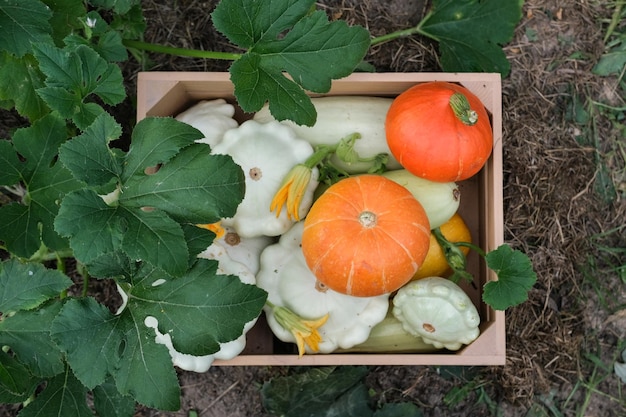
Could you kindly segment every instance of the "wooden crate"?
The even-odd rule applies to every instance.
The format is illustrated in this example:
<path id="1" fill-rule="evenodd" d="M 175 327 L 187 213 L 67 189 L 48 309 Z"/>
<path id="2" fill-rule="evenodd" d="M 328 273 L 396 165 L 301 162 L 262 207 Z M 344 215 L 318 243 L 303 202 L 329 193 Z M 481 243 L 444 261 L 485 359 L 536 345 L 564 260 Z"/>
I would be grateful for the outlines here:
<path id="1" fill-rule="evenodd" d="M 363 95 L 393 97 L 415 84 L 430 81 L 446 81 L 459 83 L 469 89 L 480 98 L 491 115 L 494 141 L 493 153 L 484 168 L 475 177 L 458 183 L 461 190 L 461 204 L 459 211 L 471 230 L 474 242 L 488 252 L 503 244 L 502 171 L 502 110 L 501 81 L 500 74 L 468 73 L 357 73 L 343 79 L 334 81 L 331 90 L 327 95 Z M 481 302 L 481 288 L 487 282 L 497 278 L 477 254 L 471 251 L 468 260 L 468 270 L 475 276 L 474 285 L 462 285 L 477 307 L 481 317 L 480 336 L 469 345 L 456 352 L 443 351 L 434 353 L 360 353 L 308 354 L 299 359 L 294 344 L 286 344 L 275 339 L 262 316 L 248 334 L 246 351 L 231 361 L 216 361 L 214 365 L 400 365 L 501 365 L 505 363 L 505 314 L 501 311 L 495 311 Z M 174 116 L 202 99 L 224 98 L 234 103 L 233 86 L 227 73 L 183 72 L 145 72 L 138 75 L 137 108 L 137 120 L 150 116 Z M 237 116 L 243 120 L 249 116 L 240 111 Z"/>

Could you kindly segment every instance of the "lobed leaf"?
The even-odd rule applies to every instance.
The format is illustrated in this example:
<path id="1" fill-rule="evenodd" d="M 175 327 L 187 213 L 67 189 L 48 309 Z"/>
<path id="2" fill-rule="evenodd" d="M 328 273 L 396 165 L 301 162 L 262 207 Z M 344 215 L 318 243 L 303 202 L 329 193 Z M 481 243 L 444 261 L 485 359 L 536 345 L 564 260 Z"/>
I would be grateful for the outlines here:
<path id="1" fill-rule="evenodd" d="M 33 394 L 37 386 L 40 382 L 40 378 L 34 377 L 26 367 L 13 356 L 3 351 L 0 354 L 0 402 L 5 403 L 16 403 L 24 401 Z"/>
<path id="2" fill-rule="evenodd" d="M 67 138 L 65 123 L 57 115 L 49 114 L 26 128 L 18 129 L 14 134 L 12 151 L 7 144 L 2 145 L 6 153 L 1 158 L 9 162 L 6 171 L 11 179 L 16 179 L 16 171 L 20 179 L 19 185 L 25 187 L 25 195 L 20 203 L 16 202 L 0 207 L 0 240 L 4 241 L 9 251 L 17 256 L 28 258 L 41 248 L 42 243 L 51 250 L 60 250 L 68 247 L 68 242 L 53 230 L 54 219 L 57 214 L 60 201 L 65 194 L 82 186 L 61 164 L 56 162 L 58 148 Z M 17 154 L 24 162 L 16 163 Z"/>
<path id="3" fill-rule="evenodd" d="M 213 223 L 225 217 L 233 216 L 245 190 L 245 181 L 242 170 L 228 169 L 235 164 L 229 155 L 211 155 L 209 147 L 203 144 L 195 144 L 184 149 L 152 175 L 137 175 L 125 183 L 123 193 L 120 198 L 120 203 L 127 207 L 158 207 L 166 212 L 174 219 L 181 222 L 204 223 Z"/>
<path id="4" fill-rule="evenodd" d="M 49 110 L 43 99 L 35 91 L 44 86 L 44 77 L 38 69 L 37 64 L 31 55 L 27 55 L 22 58 L 18 58 L 6 52 L 0 52 L 0 99 L 12 101 L 12 104 L 20 115 L 28 118 L 32 121 L 39 119 L 49 112 Z"/>
<path id="5" fill-rule="evenodd" d="M 103 185 L 121 176 L 122 168 L 122 161 L 118 159 L 109 145 L 110 142 L 121 137 L 122 128 L 107 112 L 97 118 L 82 134 L 63 144 L 59 150 L 59 157 L 62 163 L 71 171 L 73 176 L 91 186 Z"/>
<path id="6" fill-rule="evenodd" d="M 125 159 L 125 166 L 122 178 L 123 182 L 136 175 L 142 175 L 146 169 L 155 167 L 168 161 L 182 149 L 194 143 L 195 140 L 201 139 L 204 135 L 198 130 L 189 125 L 171 118 L 161 117 L 150 117 L 139 121 L 132 132 L 131 145 Z"/>
<path id="7" fill-rule="evenodd" d="M 222 275 L 217 272 L 217 262 L 200 258 L 186 274 L 175 279 L 159 276 L 158 271 L 144 270 L 150 274 L 150 278 L 137 282 L 129 295 L 128 308 L 143 317 L 152 316 L 158 320 L 160 332 L 170 334 L 174 348 L 178 351 L 194 355 L 208 355 L 218 351 L 221 343 L 232 341 L 241 335 L 245 324 L 258 317 L 266 299 L 266 292 L 253 285 L 243 284 L 238 277 Z M 164 278 L 165 282 L 159 285 L 153 285 L 154 279 Z"/>
<path id="8" fill-rule="evenodd" d="M 483 291 L 483 301 L 496 310 L 502 310 L 519 304 L 528 299 L 528 293 L 535 283 L 537 279 L 530 260 L 523 252 L 513 249 L 507 245 L 502 245 L 495 250 L 488 253 L 485 257 L 488 267 L 496 272 L 498 279 L 490 282 L 485 285 Z"/>
<path id="9" fill-rule="evenodd" d="M 93 416 L 93 412 L 89 407 L 87 403 L 87 389 L 75 378 L 70 369 L 66 367 L 63 371 L 54 377 L 48 380 L 44 390 L 36 396 L 34 400 L 19 413 L 19 417 L 61 416 L 66 417 L 84 417 Z"/>
<path id="10" fill-rule="evenodd" d="M 362 380 L 367 373 L 367 367 L 341 367 L 313 368 L 303 373 L 282 377 L 275 378 L 263 384 L 261 392 L 264 407 L 273 414 L 289 417 L 304 416 L 350 416 L 359 417 L 372 416 L 372 411 L 367 405 L 367 392 Z"/>
<path id="11" fill-rule="evenodd" d="M 432 11 L 425 17 L 420 26 L 422 34 L 436 40 L 439 44 L 442 68 L 448 72 L 497 72 L 506 77 L 510 70 L 510 65 L 501 47 L 512 39 L 515 28 L 522 16 L 522 10 L 523 0 L 506 1 L 494 0 L 434 0 L 432 6 Z"/>
<path id="12" fill-rule="evenodd" d="M 131 397 L 120 394 L 115 385 L 114 381 L 108 381 L 98 386 L 93 390 L 94 402 L 94 407 L 98 416 L 107 417 L 132 417 L 135 410 L 135 402 Z"/>
<path id="13" fill-rule="evenodd" d="M 117 215 L 118 208 L 108 206 L 101 197 L 92 190 L 82 189 L 67 194 L 61 204 L 58 215 L 54 221 L 55 230 L 63 236 L 69 237 L 72 249 L 77 260 L 84 263 L 88 263 L 105 253 L 109 253 L 120 249 L 125 230 L 122 219 Z"/>
<path id="14" fill-rule="evenodd" d="M 125 97 L 125 93 L 121 71 L 117 65 L 107 62 L 95 51 L 90 46 L 82 45 L 60 49 L 48 43 L 34 45 L 34 54 L 39 62 L 40 69 L 47 77 L 45 81 L 46 87 L 36 90 L 50 108 L 58 111 L 65 118 L 72 119 L 79 128 L 84 129 L 88 127 L 98 115 L 105 111 L 98 104 L 85 101 L 91 95 L 97 95 L 105 104 L 115 105 L 121 102 Z"/>
<path id="15" fill-rule="evenodd" d="M 258 111 L 268 100 L 270 111 L 277 120 L 291 119 L 298 124 L 313 125 L 316 118 L 315 109 L 304 90 L 321 93 L 329 92 L 332 80 L 344 77 L 352 73 L 362 60 L 370 45 L 370 36 L 367 30 L 358 26 L 349 27 L 344 21 L 337 20 L 330 23 L 324 11 L 310 12 L 315 3 L 311 0 L 303 1 L 291 0 L 260 2 L 252 2 L 244 0 L 222 0 L 212 14 L 214 26 L 235 44 L 247 50 L 245 54 L 231 65 L 230 72 L 237 99 L 243 110 L 247 112 Z"/>
<path id="16" fill-rule="evenodd" d="M 0 5 L 0 50 L 4 50 L 21 57 L 31 52 L 31 44 L 41 42 L 48 43 L 52 43 L 51 35 L 52 31 L 49 20 L 52 16 L 52 11 L 42 2 L 38 0 L 4 0 Z"/>
<path id="17" fill-rule="evenodd" d="M 64 359 L 62 353 L 50 336 L 50 328 L 62 306 L 60 302 L 56 301 L 45 304 L 36 310 L 20 310 L 13 315 L 0 321 L 0 345 L 8 346 L 18 359 L 22 363 L 29 369 L 31 373 L 39 377 L 51 377 L 64 371 Z"/>
<path id="18" fill-rule="evenodd" d="M 71 279 L 59 271 L 55 270 L 49 270 L 40 264 L 34 263 L 23 263 L 16 259 L 11 259 L 7 261 L 0 263 L 0 311 L 4 314 L 21 310 L 30 310 L 37 307 L 46 301 L 58 296 L 62 291 L 68 288 L 72 285 Z"/>

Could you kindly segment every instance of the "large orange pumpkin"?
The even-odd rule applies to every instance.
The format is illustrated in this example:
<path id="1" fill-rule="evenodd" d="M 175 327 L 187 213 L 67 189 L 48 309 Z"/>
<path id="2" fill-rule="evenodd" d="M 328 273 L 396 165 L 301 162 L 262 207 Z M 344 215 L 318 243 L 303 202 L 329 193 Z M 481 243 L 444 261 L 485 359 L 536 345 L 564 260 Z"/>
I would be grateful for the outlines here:
<path id="1" fill-rule="evenodd" d="M 430 225 L 424 209 L 406 188 L 384 177 L 375 175 L 362 175 L 344 179 L 328 188 L 312 206 L 305 220 L 302 238 L 302 250 L 307 264 L 320 283 L 338 292 L 355 296 L 375 296 L 395 291 L 410 280 L 423 262 L 429 248 L 430 234 Z"/>
<path id="2" fill-rule="evenodd" d="M 396 97 L 389 108 L 386 118 L 385 126 L 387 142 L 391 152 L 404 168 L 415 175 L 432 181 L 449 182 L 464 180 L 476 174 L 483 166 L 491 154 L 493 143 L 493 136 L 488 114 L 479 98 L 467 89 L 457 84 L 446 82 L 428 82 L 413 86 Z"/>

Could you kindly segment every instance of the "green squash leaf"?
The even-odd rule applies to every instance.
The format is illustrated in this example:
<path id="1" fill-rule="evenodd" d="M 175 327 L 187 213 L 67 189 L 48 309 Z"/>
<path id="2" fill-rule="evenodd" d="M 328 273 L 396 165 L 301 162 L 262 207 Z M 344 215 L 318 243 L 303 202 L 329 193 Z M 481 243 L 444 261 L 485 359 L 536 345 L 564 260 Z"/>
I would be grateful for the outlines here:
<path id="1" fill-rule="evenodd" d="M 505 244 L 486 254 L 485 258 L 488 267 L 496 272 L 498 279 L 487 283 L 484 287 L 483 292 L 483 301 L 496 310 L 504 310 L 508 308 L 519 304 L 528 299 L 528 293 L 535 283 L 537 279 L 530 260 L 523 252 L 516 250 Z"/>
<path id="2" fill-rule="evenodd" d="M 118 14 L 124 14 L 128 12 L 133 6 L 140 4 L 140 0 L 90 0 L 90 4 L 94 6 L 99 7 L 106 9 L 111 10 Z"/>
<path id="3" fill-rule="evenodd" d="M 224 217 L 228 217 L 237 210 L 241 189 L 238 185 L 243 179 L 240 171 L 229 169 L 234 163 L 229 155 L 210 155 L 210 148 L 203 144 L 194 144 L 184 149 L 152 175 L 138 175 L 126 182 L 119 202 L 127 207 L 158 207 L 167 212 L 174 220 L 196 223 L 213 223 Z"/>
<path id="4" fill-rule="evenodd" d="M 21 417 L 61 416 L 66 417 L 83 417 L 94 416 L 87 403 L 87 389 L 75 378 L 70 369 L 66 367 L 63 372 L 48 381 L 44 390 L 18 414 Z"/>
<path id="5" fill-rule="evenodd" d="M 244 325 L 259 315 L 267 296 L 266 292 L 253 285 L 243 284 L 238 277 L 218 274 L 217 269 L 217 262 L 200 258 L 186 274 L 175 279 L 165 276 L 156 269 L 144 268 L 143 274 L 129 293 L 128 309 L 132 312 L 140 312 L 142 317 L 151 316 L 158 320 L 159 331 L 170 334 L 174 348 L 181 352 L 200 356 L 214 353 L 219 350 L 219 344 L 234 340 L 242 334 Z M 156 279 L 165 280 L 161 285 L 153 285 Z"/>
<path id="6" fill-rule="evenodd" d="M 496 0 L 434 0 L 432 6 L 432 10 L 420 24 L 420 33 L 437 41 L 439 45 L 441 66 L 445 72 L 499 72 L 503 77 L 507 76 L 510 70 L 510 65 L 501 47 L 512 39 L 515 28 L 522 16 L 522 10 L 523 0 L 506 1 Z"/>
<path id="7" fill-rule="evenodd" d="M 70 244 L 76 258 L 83 263 L 88 263 L 105 253 L 117 251 L 120 247 L 125 230 L 122 219 L 118 214 L 120 208 L 108 206 L 101 197 L 92 190 L 82 189 L 68 194 L 63 200 L 57 217 L 54 223 L 56 229 L 63 235 L 70 237 Z"/>
<path id="8" fill-rule="evenodd" d="M 133 176 L 142 175 L 145 170 L 167 162 L 183 148 L 194 143 L 194 141 L 203 137 L 202 133 L 188 124 L 182 123 L 172 118 L 150 117 L 142 120 L 136 125 L 132 133 L 131 144 L 125 159 L 122 181 L 126 181 Z"/>
<path id="9" fill-rule="evenodd" d="M 43 100 L 35 91 L 44 86 L 44 78 L 42 73 L 38 70 L 36 62 L 31 55 L 26 55 L 22 58 L 18 58 L 6 52 L 0 52 L 0 100 L 9 100 L 18 112 L 21 115 L 28 118 L 32 121 L 39 119 L 50 111 Z"/>
<path id="10" fill-rule="evenodd" d="M 71 279 L 59 271 L 55 270 L 49 270 L 40 264 L 34 263 L 23 263 L 16 259 L 12 259 L 0 264 L 0 287 L 2 290 L 0 293 L 0 312 L 5 314 L 19 310 L 29 310 L 37 307 L 46 301 L 59 295 L 60 292 L 70 287 L 72 283 Z"/>
<path id="11" fill-rule="evenodd" d="M 81 135 L 61 147 L 60 158 L 76 177 L 94 186 L 116 181 L 119 192 L 107 202 L 97 193 L 97 187 L 84 188 L 64 196 L 54 227 L 63 236 L 69 237 L 74 254 L 82 263 L 89 264 L 105 254 L 121 251 L 134 260 L 144 260 L 178 277 L 188 269 L 190 258 L 200 252 L 196 246 L 190 254 L 183 226 L 198 223 L 213 223 L 224 217 L 232 217 L 244 196 L 245 180 L 240 167 L 228 156 L 211 154 L 209 146 L 193 143 L 202 136 L 202 132 L 172 118 L 147 118 L 138 123 L 133 134 L 129 153 L 111 151 L 107 145 L 119 135 L 119 126 L 108 116 L 102 115 Z M 155 174 L 146 174 L 146 169 L 161 165 Z"/>
<path id="12" fill-rule="evenodd" d="M 110 142 L 120 137 L 123 129 L 108 113 L 104 113 L 95 120 L 82 134 L 63 144 L 59 150 L 59 157 L 62 162 L 72 173 L 76 178 L 91 186 L 103 185 L 121 176 L 122 168 L 122 161 L 117 158 L 109 146 Z"/>
<path id="13" fill-rule="evenodd" d="M 123 237 L 121 248 L 134 260 L 144 260 L 160 267 L 174 276 L 179 276 L 187 270 L 189 254 L 181 225 L 162 211 L 144 211 L 140 208 L 134 209 L 119 208 L 118 213 L 121 220 Z"/>
<path id="14" fill-rule="evenodd" d="M 98 386 L 93 389 L 94 403 L 94 407 L 98 416 L 109 417 L 131 417 L 134 415 L 135 407 L 135 400 L 131 397 L 120 394 L 114 382 L 109 380 L 106 382 Z"/>
<path id="15" fill-rule="evenodd" d="M 105 61 L 98 53 L 88 46 L 82 45 L 61 49 L 49 44 L 37 44 L 34 48 L 34 55 L 38 59 L 41 71 L 47 76 L 45 81 L 46 87 L 39 88 L 37 92 L 51 109 L 57 110 L 64 117 L 72 120 L 81 129 L 85 129 L 98 115 L 104 111 L 98 104 L 86 101 L 90 95 L 97 95 L 105 104 L 112 105 L 119 104 L 125 97 L 122 74 L 119 66 Z"/>
<path id="16" fill-rule="evenodd" d="M 14 357 L 0 350 L 0 402 L 5 403 L 16 403 L 25 401 L 33 393 L 40 382 L 40 378 L 34 377 L 26 367 Z"/>
<path id="17" fill-rule="evenodd" d="M 79 380 L 88 387 L 101 384 L 105 381 L 107 374 L 111 374 L 115 380 L 118 391 L 124 395 L 130 395 L 143 404 L 165 410 L 177 410 L 179 406 L 180 388 L 167 348 L 154 342 L 154 336 L 143 323 L 143 317 L 135 317 L 131 314 L 115 316 L 92 298 L 69 300 L 51 327 L 50 331 L 54 339 L 66 353 L 68 363 Z"/>
<path id="18" fill-rule="evenodd" d="M 144 324 L 147 316 L 156 318 L 161 332 L 170 334 L 175 348 L 181 352 L 199 355 L 215 353 L 222 343 L 235 339 L 241 334 L 246 323 L 258 317 L 268 295 L 256 286 L 243 284 L 236 276 L 217 275 L 217 262 L 201 259 L 183 276 L 175 278 L 145 263 L 134 276 L 127 277 L 122 285 L 128 297 L 127 303 L 119 315 L 115 315 L 91 298 L 69 300 L 51 326 L 52 338 L 63 350 L 74 373 L 83 384 L 90 388 L 105 383 L 108 374 L 112 376 L 120 393 L 131 396 L 143 404 L 165 410 L 178 410 L 180 390 L 167 348 L 155 342 L 155 331 Z"/>
<path id="19" fill-rule="evenodd" d="M 74 373 L 84 386 L 90 389 L 103 383 L 109 370 L 113 371 L 119 358 L 118 353 L 122 347 L 122 340 L 118 337 L 111 337 L 119 322 L 104 305 L 98 303 L 94 298 L 87 298 L 73 298 L 67 301 L 59 315 L 54 321 L 50 330 L 52 339 L 63 349 L 67 356 L 67 361 L 71 366 Z"/>
<path id="20" fill-rule="evenodd" d="M 54 301 L 34 310 L 20 310 L 13 315 L 5 318 L 0 323 L 0 345 L 8 346 L 20 362 L 26 366 L 32 374 L 41 377 L 51 377 L 63 372 L 64 367 L 63 354 L 50 337 L 50 330 L 53 321 L 56 317 L 62 306 L 60 302 Z"/>
<path id="21" fill-rule="evenodd" d="M 42 2 L 48 5 L 52 11 L 52 16 L 49 22 L 52 28 L 53 32 L 52 36 L 57 44 L 61 44 L 64 38 L 72 32 L 82 27 L 81 20 L 84 19 L 87 12 L 85 6 L 86 1 L 80 0 L 42 0 Z"/>
<path id="22" fill-rule="evenodd" d="M 312 125 L 316 118 L 316 112 L 304 90 L 321 93 L 330 91 L 331 81 L 351 74 L 362 60 L 370 45 L 370 36 L 367 30 L 358 26 L 349 27 L 343 20 L 329 22 L 324 11 L 311 11 L 315 1 L 289 0 L 269 2 L 252 2 L 245 0 L 222 0 L 212 14 L 214 26 L 235 44 L 247 50 L 243 56 L 232 64 L 230 71 L 237 99 L 241 107 L 247 112 L 258 111 L 268 100 L 270 111 L 277 120 L 290 119 L 299 124 Z"/>
<path id="23" fill-rule="evenodd" d="M 313 368 L 305 372 L 287 376 L 274 378 L 263 384 L 261 391 L 263 405 L 270 413 L 287 417 L 297 417 L 305 415 L 313 417 L 334 416 L 363 417 L 372 416 L 373 412 L 367 405 L 367 391 L 362 381 L 368 371 L 366 367 L 345 366 L 347 367 L 335 367 Z"/>
<path id="24" fill-rule="evenodd" d="M 20 57 L 32 51 L 31 44 L 40 42 L 53 44 L 51 36 L 52 30 L 49 20 L 52 16 L 52 11 L 42 2 L 38 0 L 3 0 L 0 4 L 0 50 L 5 50 Z"/>
<path id="25" fill-rule="evenodd" d="M 4 152 L 1 158 L 11 163 L 2 169 L 9 177 L 1 179 L 15 179 L 15 173 L 19 172 L 20 184 L 6 184 L 24 187 L 24 196 L 21 202 L 16 202 L 0 207 L 0 240 L 4 241 L 8 250 L 17 256 L 28 258 L 41 248 L 42 243 L 51 250 L 59 250 L 68 248 L 68 242 L 54 231 L 53 226 L 54 219 L 58 211 L 60 201 L 66 193 L 81 187 L 82 183 L 74 179 L 68 170 L 59 163 L 55 163 L 58 148 L 67 138 L 65 122 L 52 114 L 49 114 L 26 128 L 19 129 L 14 133 L 12 151 L 6 143 L 2 145 Z M 15 162 L 18 153 L 24 161 Z"/>

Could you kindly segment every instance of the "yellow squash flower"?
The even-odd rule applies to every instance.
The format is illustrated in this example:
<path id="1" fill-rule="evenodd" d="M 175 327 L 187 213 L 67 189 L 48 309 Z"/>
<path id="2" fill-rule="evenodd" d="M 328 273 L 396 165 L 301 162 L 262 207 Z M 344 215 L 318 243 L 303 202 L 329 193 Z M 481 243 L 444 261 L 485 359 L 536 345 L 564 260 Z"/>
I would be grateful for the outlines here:
<path id="1" fill-rule="evenodd" d="M 196 224 L 197 227 L 206 229 L 212 231 L 216 235 L 215 239 L 218 239 L 224 236 L 226 232 L 224 228 L 221 226 L 221 222 L 219 220 L 218 222 L 210 224 Z"/>
<path id="2" fill-rule="evenodd" d="M 286 307 L 276 306 L 268 302 L 266 303 L 274 310 L 274 316 L 279 324 L 284 328 L 292 333 L 295 338 L 300 358 L 305 352 L 305 343 L 314 352 L 319 352 L 319 343 L 323 341 L 318 330 L 327 320 L 329 316 L 328 313 L 319 319 L 313 320 L 306 320 L 301 317 Z"/>
<path id="3" fill-rule="evenodd" d="M 298 164 L 292 168 L 286 176 L 280 188 L 273 198 L 270 207 L 270 211 L 275 211 L 278 218 L 283 206 L 286 206 L 288 218 L 298 221 L 300 220 L 299 210 L 302 199 L 305 193 L 310 181 L 313 170 L 304 164 Z"/>

